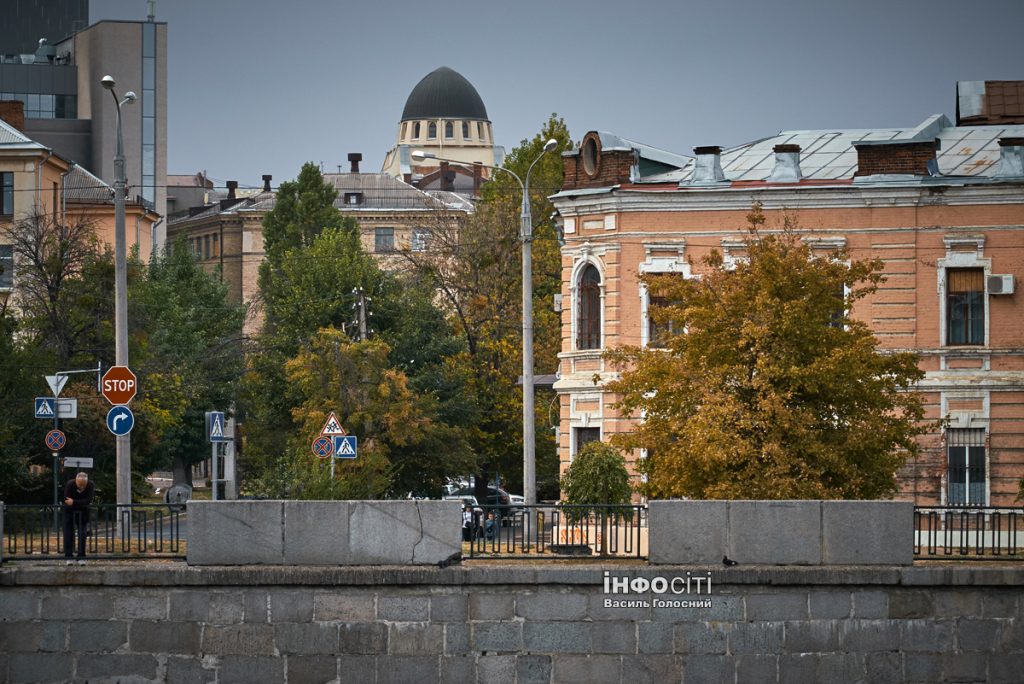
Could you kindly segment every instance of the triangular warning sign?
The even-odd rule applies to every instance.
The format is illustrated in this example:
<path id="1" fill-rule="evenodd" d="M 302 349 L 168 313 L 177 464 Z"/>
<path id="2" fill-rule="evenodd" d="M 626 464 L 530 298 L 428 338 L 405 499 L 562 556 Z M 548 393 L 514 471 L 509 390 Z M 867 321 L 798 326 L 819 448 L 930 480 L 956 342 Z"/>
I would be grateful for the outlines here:
<path id="1" fill-rule="evenodd" d="M 332 410 L 320 434 L 323 436 L 344 436 L 346 433 L 340 422 L 334 412 Z"/>
<path id="2" fill-rule="evenodd" d="M 37 416 L 43 416 L 52 417 L 54 414 L 52 406 L 49 401 L 42 401 L 37 411 Z"/>
<path id="3" fill-rule="evenodd" d="M 215 438 L 223 437 L 223 427 L 221 421 L 219 417 L 215 417 L 211 428 L 210 437 Z"/>
<path id="4" fill-rule="evenodd" d="M 351 456 L 355 454 L 352 444 L 350 440 L 341 440 L 339 444 L 337 454 L 340 456 Z"/>

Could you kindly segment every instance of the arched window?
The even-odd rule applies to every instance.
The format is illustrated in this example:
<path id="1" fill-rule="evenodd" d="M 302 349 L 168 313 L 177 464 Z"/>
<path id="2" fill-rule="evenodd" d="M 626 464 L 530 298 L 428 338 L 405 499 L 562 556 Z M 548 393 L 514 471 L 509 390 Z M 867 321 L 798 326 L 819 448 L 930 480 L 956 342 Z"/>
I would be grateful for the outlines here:
<path id="1" fill-rule="evenodd" d="M 437 139 L 437 124 L 434 122 L 430 122 L 428 126 L 428 134 L 427 139 Z"/>
<path id="2" fill-rule="evenodd" d="M 478 137 L 482 142 L 485 138 L 485 125 L 482 121 L 477 124 L 478 130 Z"/>
<path id="3" fill-rule="evenodd" d="M 596 267 L 592 264 L 586 266 L 581 273 L 577 290 L 578 307 L 577 312 L 577 336 L 576 345 L 577 349 L 599 349 L 601 342 L 601 306 L 600 275 Z"/>
<path id="4" fill-rule="evenodd" d="M 462 135 L 463 139 L 470 139 L 470 128 L 469 123 L 464 121 L 462 124 Z"/>
<path id="5" fill-rule="evenodd" d="M 420 122 L 415 122 L 413 126 L 413 138 L 418 140 L 421 136 L 421 126 Z"/>
<path id="6" fill-rule="evenodd" d="M 454 138 L 454 129 L 453 122 L 449 121 L 445 123 L 445 138 L 450 139 Z"/>

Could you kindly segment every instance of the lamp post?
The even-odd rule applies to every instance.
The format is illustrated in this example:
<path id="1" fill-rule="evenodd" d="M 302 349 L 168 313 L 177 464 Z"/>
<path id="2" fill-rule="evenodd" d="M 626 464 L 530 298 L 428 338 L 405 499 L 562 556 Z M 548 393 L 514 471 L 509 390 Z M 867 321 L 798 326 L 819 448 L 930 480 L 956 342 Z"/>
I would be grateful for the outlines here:
<path id="1" fill-rule="evenodd" d="M 127 91 L 123 100 L 119 99 L 114 89 L 116 84 L 112 76 L 106 75 L 101 80 L 102 86 L 111 92 L 116 108 L 116 146 L 114 159 L 115 247 L 115 363 L 119 366 L 128 366 L 127 299 L 126 266 L 125 205 L 126 180 L 122 127 L 121 106 L 126 103 L 131 104 L 136 100 L 135 92 Z M 131 504 L 131 464 L 130 433 L 116 437 L 116 501 L 118 506 Z"/>
<path id="2" fill-rule="evenodd" d="M 558 144 L 555 139 L 549 139 L 544 145 L 542 152 L 532 161 L 523 179 L 507 168 L 480 164 L 484 167 L 508 173 L 519 183 L 522 192 L 520 239 L 522 243 L 522 359 L 523 429 L 523 479 L 525 504 L 536 504 L 535 415 L 534 411 L 533 332 L 532 242 L 533 238 L 532 219 L 529 197 L 529 180 L 534 167 L 546 153 L 556 148 Z M 431 159 L 464 165 L 464 162 L 440 157 L 434 154 L 418 150 L 412 153 L 412 158 L 418 160 Z"/>

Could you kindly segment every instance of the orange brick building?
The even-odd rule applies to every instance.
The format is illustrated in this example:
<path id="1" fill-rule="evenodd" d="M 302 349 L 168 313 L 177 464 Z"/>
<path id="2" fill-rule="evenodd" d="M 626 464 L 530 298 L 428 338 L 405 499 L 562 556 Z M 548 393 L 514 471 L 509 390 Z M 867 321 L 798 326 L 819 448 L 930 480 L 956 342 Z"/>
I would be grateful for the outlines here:
<path id="1" fill-rule="evenodd" d="M 617 398 L 602 388 L 615 375 L 602 358 L 602 351 L 621 345 L 646 345 L 655 337 L 648 314 L 651 303 L 639 276 L 646 273 L 674 273 L 690 278 L 700 274 L 702 257 L 717 248 L 728 262 L 743 258 L 743 232 L 752 202 L 762 202 L 769 229 L 780 227 L 785 213 L 797 219 L 804 241 L 824 251 L 845 247 L 853 259 L 880 257 L 885 265 L 886 281 L 872 298 L 860 302 L 851 314 L 870 324 L 882 349 L 915 351 L 927 376 L 921 384 L 930 419 L 945 418 L 943 429 L 923 437 L 921 453 L 898 473 L 901 496 L 925 504 L 1012 505 L 1024 472 L 1024 294 L 1020 293 L 1024 271 L 1024 115 L 1003 110 L 986 118 L 984 91 L 971 102 L 960 102 L 958 126 L 939 114 L 910 129 L 791 131 L 724 151 L 716 147 L 697 147 L 693 158 L 666 153 L 604 132 L 588 132 L 578 151 L 564 155 L 565 183 L 553 200 L 564 224 L 562 349 L 557 390 L 561 407 L 560 455 L 563 471 L 582 444 L 631 429 L 633 419 L 620 417 L 611 406 Z"/>

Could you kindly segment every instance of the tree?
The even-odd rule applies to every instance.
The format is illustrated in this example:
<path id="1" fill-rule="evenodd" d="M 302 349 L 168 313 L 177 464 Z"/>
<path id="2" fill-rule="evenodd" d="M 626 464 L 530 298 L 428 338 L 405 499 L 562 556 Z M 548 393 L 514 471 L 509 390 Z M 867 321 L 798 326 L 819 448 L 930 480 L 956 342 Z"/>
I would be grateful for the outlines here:
<path id="1" fill-rule="evenodd" d="M 749 259 L 728 269 L 717 251 L 704 260 L 707 271 L 700 279 L 647 278 L 650 288 L 671 304 L 654 311 L 655 321 L 667 332 L 662 349 L 623 348 L 607 355 L 623 369 L 622 377 L 607 387 L 622 396 L 616 407 L 627 415 L 644 416 L 634 430 L 616 440 L 622 448 L 646 448 L 649 456 L 638 463 L 647 480 L 644 492 L 651 497 L 740 498 L 879 498 L 895 492 L 895 471 L 918 447 L 914 438 L 925 430 L 921 397 L 910 389 L 924 376 L 913 353 L 881 353 L 868 326 L 847 314 L 883 280 L 879 259 L 848 261 L 843 251 L 817 258 L 799 238 L 794 221 L 787 218 L 780 233 L 761 233 L 766 218 L 755 204 L 745 239 Z"/>
<path id="2" fill-rule="evenodd" d="M 562 479 L 562 489 L 567 503 L 591 505 L 606 504 L 629 504 L 633 489 L 630 484 L 629 477 L 624 458 L 615 447 L 603 442 L 595 441 L 583 446 L 576 455 Z"/>

